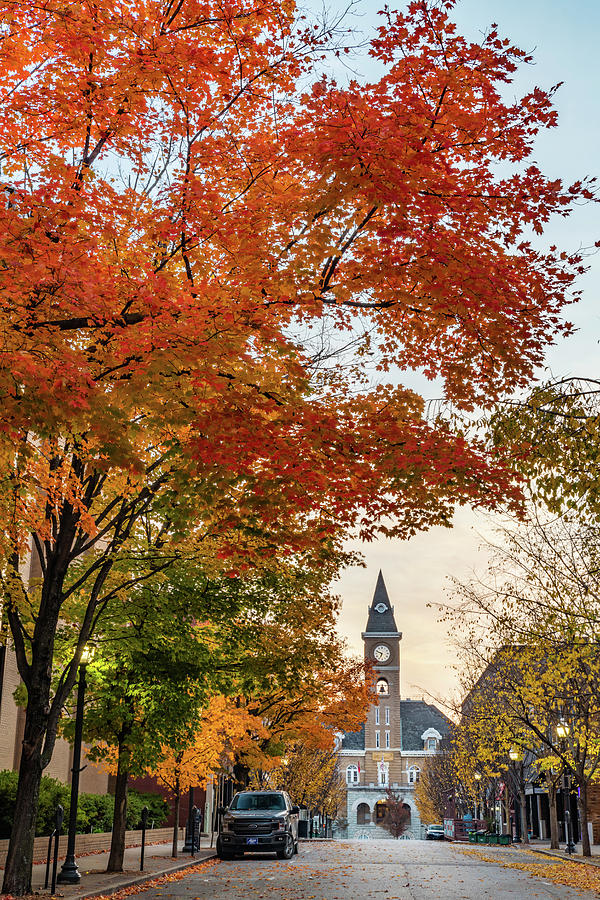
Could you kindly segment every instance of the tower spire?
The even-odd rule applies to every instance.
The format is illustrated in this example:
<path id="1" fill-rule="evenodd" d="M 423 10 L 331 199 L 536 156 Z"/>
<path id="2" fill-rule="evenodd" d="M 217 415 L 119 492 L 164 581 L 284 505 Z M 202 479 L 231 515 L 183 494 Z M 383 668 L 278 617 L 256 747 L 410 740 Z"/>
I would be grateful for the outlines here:
<path id="1" fill-rule="evenodd" d="M 364 634 L 386 634 L 400 636 L 397 627 L 394 616 L 394 612 L 390 602 L 382 571 L 380 570 L 378 576 L 373 597 L 372 603 L 368 611 L 368 620 Z"/>

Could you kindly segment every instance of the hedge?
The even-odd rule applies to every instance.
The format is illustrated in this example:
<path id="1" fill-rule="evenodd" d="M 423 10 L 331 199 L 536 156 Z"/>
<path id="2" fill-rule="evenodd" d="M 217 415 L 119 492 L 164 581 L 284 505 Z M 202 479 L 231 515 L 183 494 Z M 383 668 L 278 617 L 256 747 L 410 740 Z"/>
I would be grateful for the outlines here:
<path id="1" fill-rule="evenodd" d="M 48 776 L 42 776 L 40 790 L 38 814 L 36 824 L 36 836 L 50 835 L 54 827 L 54 817 L 58 804 L 62 805 L 65 811 L 62 832 L 66 834 L 70 799 L 70 786 Z M 78 832 L 111 832 L 114 804 L 114 796 L 107 794 L 79 793 L 77 828 Z M 144 806 L 149 808 L 148 822 L 149 826 L 160 827 L 166 822 L 169 812 L 168 804 L 161 795 L 130 790 L 128 796 L 127 829 L 135 829 L 141 827 L 141 813 Z M 10 837 L 13 821 L 18 778 L 18 773 L 10 770 L 2 770 L 0 774 L 0 839 Z"/>

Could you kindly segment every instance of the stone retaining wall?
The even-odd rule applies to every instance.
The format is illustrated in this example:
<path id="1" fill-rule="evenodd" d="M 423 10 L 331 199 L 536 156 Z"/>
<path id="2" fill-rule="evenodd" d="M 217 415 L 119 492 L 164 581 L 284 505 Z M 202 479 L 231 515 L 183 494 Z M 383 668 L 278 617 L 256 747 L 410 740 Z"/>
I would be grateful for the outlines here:
<path id="1" fill-rule="evenodd" d="M 96 852 L 106 852 L 110 849 L 111 839 L 111 832 L 105 833 L 80 834 L 76 835 L 76 846 L 75 853 L 76 857 Z M 159 829 L 147 829 L 146 834 L 146 845 L 157 843 L 164 843 L 172 839 L 173 828 L 161 828 Z M 49 837 L 37 837 L 34 841 L 34 862 L 46 862 Z M 126 847 L 133 847 L 141 845 L 141 830 L 126 831 Z M 0 840 L 0 867 L 4 866 L 8 850 L 9 840 Z M 59 857 L 65 857 L 67 844 L 67 835 L 61 835 L 59 839 Z M 178 830 L 180 839 L 184 837 L 185 827 Z"/>

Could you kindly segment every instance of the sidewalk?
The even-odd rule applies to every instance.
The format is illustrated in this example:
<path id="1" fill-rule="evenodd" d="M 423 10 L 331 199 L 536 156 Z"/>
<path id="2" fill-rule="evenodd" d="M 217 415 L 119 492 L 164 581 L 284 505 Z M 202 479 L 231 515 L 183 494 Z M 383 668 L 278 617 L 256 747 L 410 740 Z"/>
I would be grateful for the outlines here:
<path id="1" fill-rule="evenodd" d="M 558 858 L 600 867 L 600 845 L 592 845 L 591 849 L 592 857 L 582 857 L 582 847 L 581 843 L 575 844 L 576 848 L 574 853 L 570 855 L 566 852 L 564 843 L 560 843 L 560 850 L 554 850 L 550 849 L 550 842 L 537 839 L 533 839 L 530 844 L 516 843 L 511 846 L 524 850 L 528 850 L 548 856 L 552 856 Z"/>
<path id="2" fill-rule="evenodd" d="M 129 848 L 125 850 L 123 872 L 107 874 L 105 871 L 110 853 L 98 853 L 78 857 L 76 861 L 82 879 L 78 885 L 57 885 L 55 897 L 63 897 L 67 900 L 82 900 L 112 893 L 127 887 L 169 874 L 211 858 L 217 854 L 214 848 L 210 849 L 210 837 L 202 837 L 201 848 L 191 860 L 189 853 L 182 854 L 183 840 L 179 845 L 180 856 L 176 859 L 171 858 L 172 842 L 154 845 L 145 845 L 144 872 L 139 871 L 140 855 L 140 847 Z M 45 863 L 33 865 L 32 888 L 33 892 L 44 891 Z M 48 894 L 49 896 L 52 872 L 50 868 Z M 59 860 L 57 872 L 61 870 L 62 860 Z"/>

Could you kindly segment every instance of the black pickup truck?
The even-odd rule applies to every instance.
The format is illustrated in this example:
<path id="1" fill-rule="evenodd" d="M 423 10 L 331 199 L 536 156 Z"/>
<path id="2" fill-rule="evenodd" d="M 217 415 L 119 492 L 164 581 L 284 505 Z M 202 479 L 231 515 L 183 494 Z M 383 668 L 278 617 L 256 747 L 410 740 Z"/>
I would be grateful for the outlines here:
<path id="1" fill-rule="evenodd" d="M 290 859 L 298 850 L 298 807 L 293 805 L 286 791 L 269 791 L 244 791 L 236 794 L 228 808 L 220 807 L 217 811 L 220 815 L 221 822 L 217 842 L 217 854 L 220 859 L 229 859 L 247 852 L 276 852 L 280 859 Z"/>

